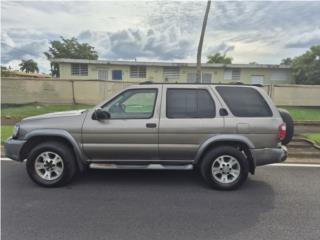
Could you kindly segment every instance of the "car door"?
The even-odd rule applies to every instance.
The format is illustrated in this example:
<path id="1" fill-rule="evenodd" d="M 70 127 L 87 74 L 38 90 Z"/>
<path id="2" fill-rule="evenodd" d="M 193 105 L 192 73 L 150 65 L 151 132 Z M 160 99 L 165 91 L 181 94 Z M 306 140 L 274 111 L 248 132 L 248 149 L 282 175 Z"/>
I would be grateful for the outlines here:
<path id="1" fill-rule="evenodd" d="M 161 87 L 157 86 L 147 87 L 141 86 L 141 88 L 130 88 L 122 92 L 100 106 L 103 111 L 107 111 L 110 115 L 110 119 L 102 120 L 92 120 L 93 110 L 88 113 L 83 126 L 82 135 L 82 143 L 83 149 L 87 156 L 92 160 L 102 161 L 106 160 L 119 161 L 133 161 L 137 160 L 142 161 L 156 159 L 158 158 L 158 134 L 159 118 Z"/>
<path id="2" fill-rule="evenodd" d="M 217 113 L 217 109 L 219 110 L 220 106 L 213 93 L 209 85 L 194 85 L 188 86 L 168 85 L 163 87 L 163 94 L 161 106 L 160 126 L 159 131 L 159 154 L 161 159 L 173 161 L 193 161 L 200 145 L 208 138 L 217 134 L 222 131 L 224 124 L 223 117 L 220 117 Z"/>

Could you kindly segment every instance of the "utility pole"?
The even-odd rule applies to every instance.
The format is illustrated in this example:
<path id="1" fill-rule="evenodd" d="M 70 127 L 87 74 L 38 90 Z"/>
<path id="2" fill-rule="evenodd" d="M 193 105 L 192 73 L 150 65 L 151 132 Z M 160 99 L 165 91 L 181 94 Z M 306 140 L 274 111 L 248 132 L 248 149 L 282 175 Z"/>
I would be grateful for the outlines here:
<path id="1" fill-rule="evenodd" d="M 202 27 L 200 38 L 198 46 L 197 57 L 197 65 L 196 78 L 196 82 L 199 83 L 201 82 L 201 63 L 202 49 L 205 32 L 206 28 L 209 11 L 210 10 L 211 0 L 208 0 L 205 14 Z"/>

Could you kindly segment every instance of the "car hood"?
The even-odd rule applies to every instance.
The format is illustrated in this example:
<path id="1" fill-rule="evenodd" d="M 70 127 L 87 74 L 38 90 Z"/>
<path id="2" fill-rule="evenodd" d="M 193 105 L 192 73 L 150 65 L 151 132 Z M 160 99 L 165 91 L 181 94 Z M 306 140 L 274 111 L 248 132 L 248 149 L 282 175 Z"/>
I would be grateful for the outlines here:
<path id="1" fill-rule="evenodd" d="M 78 116 L 80 115 L 85 111 L 87 110 L 83 109 L 81 110 L 66 111 L 60 112 L 56 112 L 44 114 L 30 117 L 24 118 L 23 121 L 35 120 L 46 119 L 52 118 L 67 117 Z"/>

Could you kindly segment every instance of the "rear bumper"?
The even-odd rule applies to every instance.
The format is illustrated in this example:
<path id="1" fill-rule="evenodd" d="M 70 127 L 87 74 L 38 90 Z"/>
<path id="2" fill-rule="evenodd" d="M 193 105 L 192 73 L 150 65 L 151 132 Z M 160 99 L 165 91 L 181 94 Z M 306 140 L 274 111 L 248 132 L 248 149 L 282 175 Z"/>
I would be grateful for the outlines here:
<path id="1" fill-rule="evenodd" d="M 10 138 L 5 142 L 4 146 L 5 156 L 13 160 L 17 161 L 21 161 L 24 159 L 20 159 L 20 153 L 23 146 L 26 141 L 24 140 L 18 140 Z"/>
<path id="2" fill-rule="evenodd" d="M 280 147 L 282 148 L 273 148 L 255 149 L 251 149 L 251 153 L 254 160 L 255 160 L 256 166 L 267 165 L 267 164 L 278 163 L 285 161 L 287 157 L 287 148 L 284 146 Z"/>

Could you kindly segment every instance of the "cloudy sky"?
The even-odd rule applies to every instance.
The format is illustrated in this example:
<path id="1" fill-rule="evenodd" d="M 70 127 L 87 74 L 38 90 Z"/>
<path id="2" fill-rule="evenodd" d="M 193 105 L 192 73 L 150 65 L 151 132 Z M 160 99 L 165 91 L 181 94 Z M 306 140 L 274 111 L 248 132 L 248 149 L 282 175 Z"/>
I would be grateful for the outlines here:
<path id="1" fill-rule="evenodd" d="M 196 51 L 203 17 L 206 5 L 206 1 L 117 1 L 56 1 L 52 2 L 42 1 L 1 1 L 1 64 L 15 68 L 22 59 L 35 59 L 38 63 L 42 72 L 49 72 L 49 63 L 42 53 L 47 50 L 51 40 L 55 40 L 62 36 L 68 38 L 77 37 L 79 41 L 91 44 L 98 52 L 100 59 L 127 60 L 173 61 L 178 62 L 195 62 Z M 203 50 L 203 62 L 209 53 L 221 52 L 233 57 L 235 63 L 247 63 L 252 62 L 278 64 L 283 58 L 296 56 L 304 52 L 311 46 L 320 43 L 320 1 L 284 1 L 280 2 L 266 1 L 220 1 L 212 3 Z"/>

